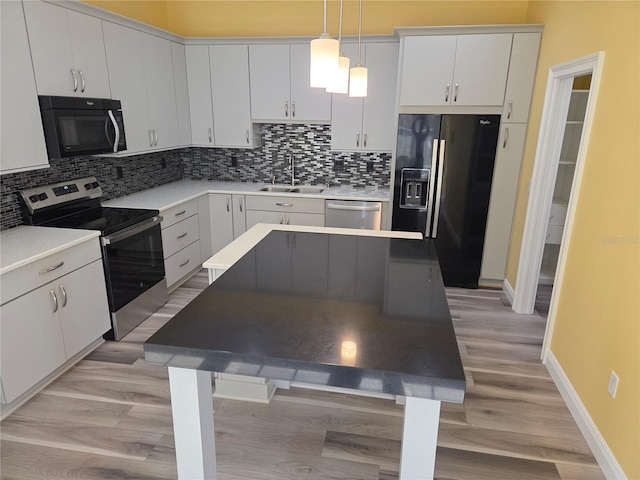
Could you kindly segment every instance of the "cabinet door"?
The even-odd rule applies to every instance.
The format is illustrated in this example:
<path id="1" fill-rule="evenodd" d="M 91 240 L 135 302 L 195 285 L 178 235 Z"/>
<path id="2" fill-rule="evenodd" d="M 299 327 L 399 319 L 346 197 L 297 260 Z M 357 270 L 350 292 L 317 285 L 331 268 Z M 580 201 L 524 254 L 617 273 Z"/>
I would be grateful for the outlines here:
<path id="1" fill-rule="evenodd" d="M 331 94 L 327 93 L 324 88 L 310 88 L 310 46 L 308 42 L 304 44 L 294 44 L 290 45 L 290 61 L 291 89 L 290 98 L 291 102 L 290 115 L 290 120 L 300 122 L 304 121 L 326 123 L 331 121 Z"/>
<path id="2" fill-rule="evenodd" d="M 61 322 L 67 360 L 69 359 L 100 337 L 111 328 L 110 314 L 107 299 L 102 261 L 98 260 L 57 280 L 54 284 L 60 304 Z"/>
<path id="3" fill-rule="evenodd" d="M 39 1 L 23 1 L 33 63 L 39 95 L 47 95 L 70 96 L 75 95 L 74 88 L 74 79 L 71 71 L 74 67 L 67 15 L 67 9 Z"/>
<path id="4" fill-rule="evenodd" d="M 1 61 L 0 120 L 0 173 L 7 173 L 49 166 L 39 108 L 35 81 L 23 12 L 22 3 L 18 1 L 1 1 L 0 6 L 0 35 Z"/>
<path id="5" fill-rule="evenodd" d="M 145 68 L 143 61 L 144 53 L 142 43 L 142 32 L 108 22 L 103 23 L 104 34 L 109 76 L 113 98 L 121 101 L 127 141 L 127 152 L 131 153 L 150 150 L 152 142 L 149 123 L 149 110 L 146 87 Z"/>
<path id="6" fill-rule="evenodd" d="M 331 147 L 333 150 L 352 151 L 359 151 L 362 147 L 362 126 L 363 98 L 356 98 L 343 94 L 333 94 L 331 102 Z M 350 60 L 350 67 L 356 66 L 357 61 L 357 45 L 353 44 L 343 44 L 341 49 Z M 369 75 L 369 82 L 372 76 Z M 389 73 L 385 71 L 385 76 Z"/>
<path id="7" fill-rule="evenodd" d="M 171 41 L 172 57 L 177 109 L 178 125 L 178 144 L 182 146 L 187 146 L 191 144 L 191 130 L 189 106 L 188 86 L 186 60 L 185 46 Z"/>
<path id="8" fill-rule="evenodd" d="M 512 39 L 512 34 L 481 34 L 477 35 L 458 35 L 455 59 L 455 64 L 451 105 L 480 106 L 499 106 L 503 105 Z"/>
<path id="9" fill-rule="evenodd" d="M 291 111 L 290 98 L 289 45 L 249 45 L 251 108 L 252 119 L 256 121 L 282 121 L 289 120 Z"/>
<path id="10" fill-rule="evenodd" d="M 210 78 L 209 55 L 208 46 L 204 45 L 190 45 L 185 47 L 187 69 L 189 104 L 191 127 L 192 144 L 198 146 L 212 146 L 214 141 L 213 132 L 212 94 L 211 87 Z"/>
<path id="11" fill-rule="evenodd" d="M 2 383 L 7 402 L 13 401 L 64 363 L 66 358 L 61 326 L 59 318 L 60 300 L 54 284 L 48 284 L 1 306 L 0 327 L 0 359 Z M 58 302 L 57 307 L 53 295 L 56 295 Z"/>
<path id="12" fill-rule="evenodd" d="M 492 181 L 480 278 L 503 281 L 504 277 L 516 198 L 526 130 L 526 124 L 503 124 L 501 127 Z"/>
<path id="13" fill-rule="evenodd" d="M 457 40 L 457 36 L 451 35 L 449 36 L 413 36 L 404 38 L 401 72 L 400 99 L 400 105 L 407 106 L 436 105 L 447 105 L 451 96 L 452 81 Z"/>
<path id="14" fill-rule="evenodd" d="M 211 219 L 209 201 L 209 195 L 202 195 L 197 199 L 198 209 L 199 235 L 199 240 L 201 252 L 201 261 L 203 262 L 210 258 L 213 255 L 211 233 Z"/>
<path id="15" fill-rule="evenodd" d="M 270 211 L 262 211 L 250 210 L 246 212 L 246 226 L 248 230 L 259 223 L 274 224 L 286 224 L 286 216 L 288 215 L 282 212 Z"/>
<path id="16" fill-rule="evenodd" d="M 143 34 L 143 45 L 146 85 L 149 108 L 149 125 L 153 131 L 154 139 L 153 148 L 165 148 L 177 146 L 179 141 L 175 87 L 173 77 L 173 67 L 170 41 L 151 35 Z"/>
<path id="17" fill-rule="evenodd" d="M 74 65 L 80 83 L 77 93 L 81 96 L 96 98 L 110 98 L 111 96 L 105 53 L 102 26 L 102 21 L 97 18 L 72 11 L 67 12 Z"/>
<path id="18" fill-rule="evenodd" d="M 317 226 L 324 226 L 324 214 L 304 213 L 299 213 L 294 212 L 286 214 L 286 224 L 296 225 Z"/>
<path id="19" fill-rule="evenodd" d="M 396 94 L 398 55 L 399 45 L 395 43 L 367 43 L 366 48 L 366 65 L 368 69 L 368 94 L 364 101 L 362 123 L 363 136 L 361 142 L 362 149 L 368 151 L 389 151 L 393 150 L 395 140 L 394 121 Z"/>
<path id="20" fill-rule="evenodd" d="M 233 220 L 232 199 L 231 195 L 225 194 L 209 194 L 210 232 L 212 248 L 212 254 L 214 254 L 233 241 L 234 237 L 233 226 Z"/>
<path id="21" fill-rule="evenodd" d="M 244 195 L 232 195 L 233 217 L 233 237 L 234 239 L 238 237 L 244 233 L 247 229 L 246 214 L 246 206 L 245 199 Z"/>
<path id="22" fill-rule="evenodd" d="M 509 68 L 502 119 L 507 122 L 527 123 L 537 62 L 541 33 L 515 33 L 513 39 Z"/>
<path id="23" fill-rule="evenodd" d="M 211 93 L 213 102 L 214 132 L 216 146 L 241 147 L 250 146 L 253 138 L 251 131 L 251 114 L 249 80 L 248 47 L 244 45 L 215 45 L 209 47 L 211 78 Z"/>

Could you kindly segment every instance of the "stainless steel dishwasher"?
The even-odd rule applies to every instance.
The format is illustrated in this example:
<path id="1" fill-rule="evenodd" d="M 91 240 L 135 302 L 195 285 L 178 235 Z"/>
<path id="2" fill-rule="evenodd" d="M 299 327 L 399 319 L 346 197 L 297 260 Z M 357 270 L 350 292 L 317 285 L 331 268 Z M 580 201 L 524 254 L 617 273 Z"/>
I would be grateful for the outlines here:
<path id="1" fill-rule="evenodd" d="M 380 230 L 382 203 L 369 201 L 341 200 L 325 200 L 325 227 L 337 227 L 363 229 Z"/>

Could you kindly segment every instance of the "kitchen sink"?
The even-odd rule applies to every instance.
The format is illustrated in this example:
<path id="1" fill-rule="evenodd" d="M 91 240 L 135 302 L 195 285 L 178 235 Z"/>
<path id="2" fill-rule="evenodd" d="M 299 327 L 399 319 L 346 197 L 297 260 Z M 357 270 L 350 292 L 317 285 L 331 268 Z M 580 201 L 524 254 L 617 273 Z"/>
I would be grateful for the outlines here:
<path id="1" fill-rule="evenodd" d="M 324 191 L 325 187 L 315 186 L 268 186 L 259 189 L 259 191 L 267 192 L 290 193 L 313 194 L 318 194 Z"/>

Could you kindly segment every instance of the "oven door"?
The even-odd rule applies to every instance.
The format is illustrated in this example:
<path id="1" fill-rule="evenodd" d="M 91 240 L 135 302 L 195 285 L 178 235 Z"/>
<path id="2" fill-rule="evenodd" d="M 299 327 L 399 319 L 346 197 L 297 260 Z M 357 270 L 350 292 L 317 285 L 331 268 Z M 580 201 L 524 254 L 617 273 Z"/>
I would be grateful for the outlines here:
<path id="1" fill-rule="evenodd" d="M 163 217 L 157 216 L 109 236 L 103 237 L 103 259 L 105 266 L 106 281 L 111 312 L 116 312 L 121 308 L 164 279 L 165 275 L 161 230 L 160 223 Z"/>

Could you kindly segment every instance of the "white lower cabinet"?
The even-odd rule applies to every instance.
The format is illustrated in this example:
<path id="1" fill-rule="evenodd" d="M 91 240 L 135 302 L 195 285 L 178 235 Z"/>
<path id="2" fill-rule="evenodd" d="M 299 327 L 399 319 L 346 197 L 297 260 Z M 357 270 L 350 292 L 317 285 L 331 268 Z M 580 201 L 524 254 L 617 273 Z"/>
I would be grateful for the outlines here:
<path id="1" fill-rule="evenodd" d="M 166 282 L 169 289 L 175 288 L 195 270 L 199 268 L 202 262 L 200 245 L 199 218 L 199 209 L 198 200 L 194 199 L 180 204 L 161 212 L 163 220 L 161 225 Z"/>
<path id="2" fill-rule="evenodd" d="M 181 280 L 193 272 L 195 269 L 199 269 L 201 265 L 199 241 L 196 241 L 168 258 L 165 258 L 165 273 L 168 288 L 173 288 L 178 286 Z"/>
<path id="3" fill-rule="evenodd" d="M 245 215 L 246 213 L 244 195 L 233 194 L 209 194 L 210 235 L 213 255 L 230 243 L 247 230 Z"/>
<path id="4" fill-rule="evenodd" d="M 259 223 L 264 223 L 294 225 L 324 226 L 324 199 L 293 197 L 257 196 L 252 196 L 246 195 L 246 227 L 248 229 Z"/>
<path id="5" fill-rule="evenodd" d="M 104 275 L 98 242 L 95 238 L 95 250 L 87 264 L 87 245 L 73 247 L 56 256 L 55 264 L 63 267 L 43 274 L 37 262 L 3 275 L 3 280 L 22 285 L 20 277 L 38 287 L 20 294 L 0 307 L 0 371 L 5 403 L 12 402 L 37 384 L 99 338 L 111 328 Z M 60 264 L 73 265 L 80 260 L 78 256 L 84 257 L 85 264 L 71 272 Z M 50 276 L 44 284 L 37 285 L 45 276 Z M 62 256 L 63 262 L 57 261 Z"/>

